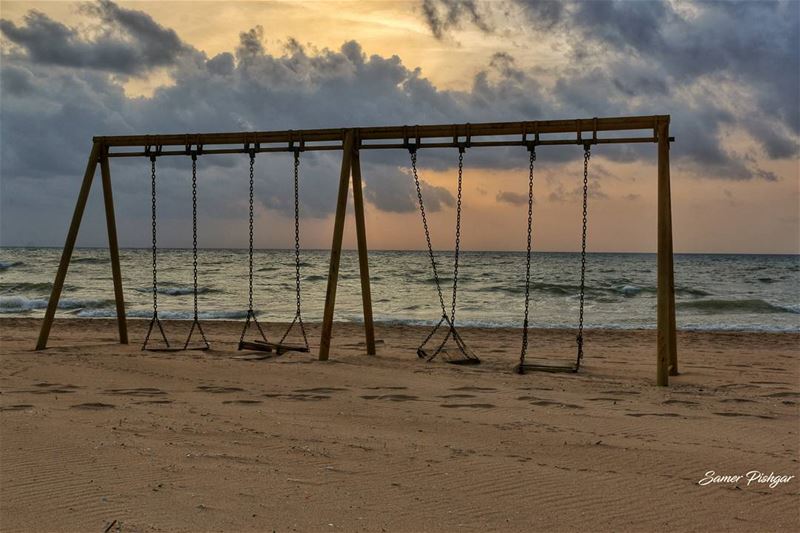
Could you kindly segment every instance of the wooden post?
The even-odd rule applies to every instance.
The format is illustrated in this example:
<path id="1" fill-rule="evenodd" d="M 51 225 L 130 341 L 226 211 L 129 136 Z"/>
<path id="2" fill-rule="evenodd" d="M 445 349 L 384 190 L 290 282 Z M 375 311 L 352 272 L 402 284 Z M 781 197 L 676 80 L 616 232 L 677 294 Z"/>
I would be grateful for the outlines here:
<path id="1" fill-rule="evenodd" d="M 91 151 L 67 236 L 57 272 L 53 285 L 37 343 L 36 350 L 42 350 L 46 348 L 50 330 L 52 325 L 75 243 L 89 193 L 100 154 L 101 146 L 100 142 L 95 142 Z"/>
<path id="2" fill-rule="evenodd" d="M 120 344 L 128 344 L 128 339 L 123 289 L 121 275 L 117 234 L 108 155 L 108 148 L 103 146 L 100 162 L 108 238 L 113 280 Z"/>
<path id="3" fill-rule="evenodd" d="M 342 153 L 342 160 L 332 242 L 330 262 L 320 344 L 319 357 L 320 361 L 328 360 L 331 342 L 335 303 L 344 227 L 352 161 L 354 136 L 353 129 L 347 131 L 344 141 Z"/>
<path id="4" fill-rule="evenodd" d="M 367 245 L 364 209 L 359 150 L 357 146 L 353 149 L 352 160 L 352 174 L 354 205 L 360 275 L 367 355 L 376 355 L 375 339 L 373 319 Z"/>
<path id="5" fill-rule="evenodd" d="M 668 386 L 668 376 L 677 374 L 676 326 L 675 321 L 674 280 L 672 238 L 669 151 L 669 117 L 659 119 L 657 125 L 658 147 L 658 238 L 657 277 L 658 281 L 657 298 L 657 386 Z"/>

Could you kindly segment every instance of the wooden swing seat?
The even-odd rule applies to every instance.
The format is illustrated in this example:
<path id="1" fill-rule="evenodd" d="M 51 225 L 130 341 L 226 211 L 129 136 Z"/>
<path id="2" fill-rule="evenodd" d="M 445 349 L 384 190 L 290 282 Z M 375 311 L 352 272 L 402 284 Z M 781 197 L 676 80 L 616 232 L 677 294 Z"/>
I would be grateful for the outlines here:
<path id="1" fill-rule="evenodd" d="M 568 361 L 535 360 L 533 361 L 526 361 L 524 364 L 515 366 L 515 372 L 522 374 L 529 371 L 534 371 L 556 373 L 577 373 L 579 369 L 576 363 Z"/>
<path id="2" fill-rule="evenodd" d="M 299 352 L 306 353 L 310 352 L 310 348 L 300 345 L 295 345 L 269 342 L 257 341 L 241 341 L 239 344 L 239 349 L 251 350 L 274 353 L 277 355 L 282 355 L 287 352 Z"/>
<path id="3" fill-rule="evenodd" d="M 145 351 L 167 353 L 171 352 L 192 351 L 206 351 L 210 349 L 210 346 L 204 345 L 198 346 L 191 346 L 184 348 L 183 346 L 157 347 L 146 347 L 142 349 Z"/>
<path id="4" fill-rule="evenodd" d="M 469 357 L 465 356 L 459 357 L 454 357 L 445 349 L 441 349 L 438 354 L 446 363 L 450 364 L 463 366 L 476 365 L 481 363 L 480 359 L 476 356 Z M 431 356 L 426 350 L 419 348 L 417 352 L 418 357 L 426 360 L 430 360 Z"/>

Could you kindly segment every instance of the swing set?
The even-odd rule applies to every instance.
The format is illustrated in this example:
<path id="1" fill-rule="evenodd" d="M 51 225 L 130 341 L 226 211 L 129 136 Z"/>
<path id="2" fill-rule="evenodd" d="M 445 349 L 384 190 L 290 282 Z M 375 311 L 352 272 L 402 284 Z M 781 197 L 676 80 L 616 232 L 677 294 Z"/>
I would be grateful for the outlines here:
<path id="1" fill-rule="evenodd" d="M 579 372 L 584 353 L 584 324 L 589 164 L 592 146 L 606 144 L 656 143 L 658 147 L 657 366 L 656 384 L 666 386 L 670 375 L 678 375 L 677 360 L 669 166 L 669 115 L 647 116 L 471 124 L 381 127 L 171 135 L 104 136 L 95 138 L 36 347 L 39 351 L 46 346 L 97 164 L 100 165 L 120 342 L 127 345 L 128 339 L 111 182 L 109 159 L 121 157 L 145 157 L 150 159 L 152 247 L 152 288 L 153 314 L 141 349 L 151 351 L 206 350 L 210 347 L 202 327 L 198 308 L 197 185 L 197 162 L 201 155 L 242 154 L 249 155 L 249 230 L 247 311 L 237 349 L 267 353 L 266 358 L 292 351 L 309 352 L 310 348 L 302 316 L 301 289 L 299 178 L 300 154 L 306 151 L 341 151 L 343 155 L 338 190 L 326 295 L 318 357 L 323 361 L 329 358 L 347 199 L 352 178 L 358 253 L 367 354 L 376 354 L 367 250 L 360 162 L 361 150 L 407 149 L 441 314 L 439 320 L 416 350 L 418 358 L 430 361 L 438 357 L 449 363 L 461 365 L 480 364 L 480 358 L 469 348 L 456 327 L 464 155 L 468 149 L 483 147 L 521 147 L 529 151 L 527 237 L 522 343 L 517 371 Z M 573 361 L 531 360 L 527 355 L 530 339 L 530 288 L 533 230 L 534 174 L 538 146 L 571 145 L 583 146 L 583 179 L 579 301 L 576 356 Z M 292 321 L 277 342 L 270 342 L 258 319 L 253 299 L 254 273 L 254 174 L 257 153 L 288 152 L 293 154 L 295 274 L 296 309 Z M 192 207 L 193 315 L 188 335 L 182 344 L 170 343 L 158 312 L 157 180 L 156 163 L 159 157 L 184 156 L 191 158 Z M 417 166 L 418 151 L 427 148 L 456 148 L 458 152 L 457 194 L 452 284 L 448 310 L 432 243 Z M 637 136 L 618 137 L 597 135 L 615 131 L 641 131 Z M 302 343 L 286 342 L 295 325 L 299 329 Z M 253 325 L 258 337 L 247 339 Z M 191 342 L 196 331 L 201 342 Z M 445 347 L 452 340 L 454 351 Z M 157 330 L 160 340 L 151 339 Z"/>

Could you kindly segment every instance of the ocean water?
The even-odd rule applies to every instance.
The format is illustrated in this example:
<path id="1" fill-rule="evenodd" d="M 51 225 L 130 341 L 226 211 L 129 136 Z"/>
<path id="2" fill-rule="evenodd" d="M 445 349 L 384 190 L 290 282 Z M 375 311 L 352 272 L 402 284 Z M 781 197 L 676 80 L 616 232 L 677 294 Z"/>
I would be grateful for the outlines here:
<path id="1" fill-rule="evenodd" d="M 676 306 L 679 329 L 763 331 L 800 331 L 800 255 L 718 255 L 678 254 L 675 258 Z M 656 258 L 654 254 L 591 253 L 587 258 L 586 327 L 634 329 L 656 327 Z M 490 327 L 520 327 L 522 319 L 524 287 L 524 252 L 464 252 L 460 267 L 457 323 Z M 421 251 L 372 251 L 369 256 L 375 321 L 432 325 L 441 315 L 426 252 Z M 61 250 L 53 248 L 0 248 L 0 316 L 43 316 Z M 577 325 L 580 256 L 574 253 L 535 253 L 532 260 L 531 325 L 558 329 Z M 202 319 L 241 319 L 245 315 L 247 300 L 247 252 L 243 250 L 207 249 L 199 250 L 199 306 Z M 76 249 L 60 302 L 58 317 L 114 317 L 112 281 L 107 249 Z M 260 318 L 269 321 L 288 321 L 294 316 L 294 258 L 291 250 L 258 250 L 255 256 L 255 304 Z M 159 307 L 162 318 L 191 318 L 191 250 L 168 249 L 159 251 L 160 272 Z M 120 251 L 128 317 L 151 317 L 151 252 L 147 249 L 128 249 Z M 307 321 L 318 321 L 322 318 L 329 251 L 302 251 L 303 312 Z M 362 321 L 360 286 L 356 251 L 343 253 L 335 320 Z M 451 253 L 440 253 L 440 272 L 451 270 Z M 444 274 L 443 279 L 447 301 L 450 275 Z"/>

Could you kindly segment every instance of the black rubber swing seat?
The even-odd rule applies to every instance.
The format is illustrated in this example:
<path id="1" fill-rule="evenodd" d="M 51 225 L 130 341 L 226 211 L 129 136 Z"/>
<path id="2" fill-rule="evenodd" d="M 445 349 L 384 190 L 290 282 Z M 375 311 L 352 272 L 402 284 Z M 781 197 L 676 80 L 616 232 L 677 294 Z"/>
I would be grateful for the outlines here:
<path id="1" fill-rule="evenodd" d="M 481 362 L 479 358 L 473 354 L 457 356 L 455 356 L 445 349 L 441 349 L 436 355 L 440 356 L 445 363 L 464 366 L 475 365 L 479 365 Z M 430 353 L 424 349 L 418 347 L 417 354 L 420 359 L 431 360 L 434 354 Z"/>
<path id="2" fill-rule="evenodd" d="M 523 364 L 516 366 L 514 371 L 520 374 L 530 371 L 557 373 L 576 373 L 580 370 L 578 366 L 575 362 L 563 361 L 548 361 L 543 360 L 539 361 L 527 361 Z"/>
<path id="3" fill-rule="evenodd" d="M 256 340 L 257 341 L 241 341 L 239 344 L 239 350 L 250 350 L 274 353 L 279 356 L 287 352 L 299 352 L 306 353 L 311 352 L 309 348 L 305 346 L 260 341 Z"/>
<path id="4" fill-rule="evenodd" d="M 183 346 L 157 347 L 151 347 L 149 346 L 142 349 L 142 350 L 152 352 L 160 352 L 167 353 L 171 352 L 194 351 L 206 351 L 210 349 L 210 346 L 204 345 L 202 346 L 192 346 L 184 348 Z"/>

